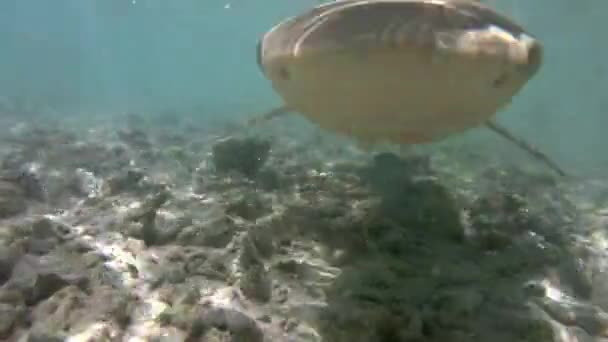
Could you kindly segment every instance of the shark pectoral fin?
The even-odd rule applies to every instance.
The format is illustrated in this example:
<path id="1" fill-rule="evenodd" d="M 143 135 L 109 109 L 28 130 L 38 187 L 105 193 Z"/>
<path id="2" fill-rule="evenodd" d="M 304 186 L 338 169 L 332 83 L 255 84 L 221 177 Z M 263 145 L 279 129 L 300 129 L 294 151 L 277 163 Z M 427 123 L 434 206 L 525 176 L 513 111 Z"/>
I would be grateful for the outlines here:
<path id="1" fill-rule="evenodd" d="M 373 141 L 365 139 L 355 139 L 354 142 L 357 149 L 366 153 L 370 153 L 374 151 L 377 146 L 376 145 Z"/>
<path id="2" fill-rule="evenodd" d="M 224 131 L 220 139 L 228 138 L 240 132 L 243 132 L 250 128 L 252 128 L 265 123 L 277 117 L 283 116 L 289 113 L 291 109 L 285 106 L 281 106 L 273 109 L 267 112 L 253 116 L 243 122 L 237 124 Z"/>
<path id="3" fill-rule="evenodd" d="M 494 132 L 518 146 L 520 148 L 528 153 L 537 160 L 542 162 L 562 176 L 566 176 L 566 173 L 554 162 L 550 158 L 535 147 L 530 144 L 524 140 L 515 136 L 511 133 L 505 128 L 501 126 L 497 123 L 493 121 L 486 121 L 485 126 Z"/>
<path id="4" fill-rule="evenodd" d="M 275 118 L 287 115 L 291 110 L 291 109 L 286 106 L 281 106 L 259 115 L 253 117 L 246 121 L 245 126 L 247 127 L 251 127 L 259 125 L 269 121 Z"/>

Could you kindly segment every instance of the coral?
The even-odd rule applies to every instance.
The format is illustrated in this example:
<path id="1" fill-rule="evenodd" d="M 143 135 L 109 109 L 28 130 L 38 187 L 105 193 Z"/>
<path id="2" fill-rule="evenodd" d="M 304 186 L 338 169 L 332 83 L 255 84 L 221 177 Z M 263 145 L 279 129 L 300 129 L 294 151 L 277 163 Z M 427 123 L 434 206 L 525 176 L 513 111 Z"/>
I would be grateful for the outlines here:
<path id="1" fill-rule="evenodd" d="M 268 157 L 270 149 L 270 142 L 254 138 L 245 138 L 241 139 L 233 138 L 229 138 L 215 144 L 212 150 L 213 158 L 213 162 L 216 168 L 220 172 L 235 171 L 252 178 L 259 170 L 261 166 L 265 163 Z"/>
<path id="2" fill-rule="evenodd" d="M 558 342 L 607 338 L 605 226 L 600 194 L 592 199 L 585 197 L 597 183 L 566 182 L 520 167 L 489 166 L 483 156 L 468 157 L 436 147 L 370 155 L 338 139 L 319 139 L 317 132 L 308 139 L 285 137 L 276 144 L 260 138 L 231 138 L 210 144 L 212 131 L 205 122 L 157 126 L 144 113 L 124 123 L 108 122 L 97 126 L 94 134 L 86 130 L 24 125 L 11 131 L 3 151 L 0 184 L 0 340 L 52 340 L 251 341 L 513 341 Z"/>

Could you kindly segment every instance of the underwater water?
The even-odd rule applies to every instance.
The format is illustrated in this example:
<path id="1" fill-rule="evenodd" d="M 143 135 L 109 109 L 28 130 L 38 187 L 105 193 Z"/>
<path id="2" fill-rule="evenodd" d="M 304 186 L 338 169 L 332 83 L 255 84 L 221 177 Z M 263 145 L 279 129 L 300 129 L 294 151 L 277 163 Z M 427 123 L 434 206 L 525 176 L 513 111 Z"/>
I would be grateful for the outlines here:
<path id="1" fill-rule="evenodd" d="M 210 0 L 1 0 L 0 9 L 0 341 L 362 341 L 524 341 L 531 342 L 608 341 L 608 220 L 608 134 L 608 96 L 605 4 L 588 0 L 490 0 L 489 5 L 518 22 L 544 44 L 544 59 L 540 70 L 496 117 L 499 123 L 547 155 L 569 174 L 564 178 L 483 126 L 429 145 L 406 147 L 381 145 L 370 148 L 321 128 L 295 114 L 243 131 L 236 129 L 247 120 L 283 104 L 258 65 L 256 47 L 261 36 L 285 18 L 301 14 L 321 2 L 309 0 L 224 1 Z"/>

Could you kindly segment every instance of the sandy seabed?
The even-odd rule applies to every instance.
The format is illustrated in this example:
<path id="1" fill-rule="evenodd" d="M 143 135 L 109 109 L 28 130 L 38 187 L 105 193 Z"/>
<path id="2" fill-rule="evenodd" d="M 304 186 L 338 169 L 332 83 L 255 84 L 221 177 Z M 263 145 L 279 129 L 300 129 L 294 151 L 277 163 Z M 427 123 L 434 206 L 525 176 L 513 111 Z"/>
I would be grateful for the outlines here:
<path id="1" fill-rule="evenodd" d="M 394 153 L 387 151 L 365 152 L 349 142 L 311 129 L 298 135 L 288 123 L 277 122 L 255 132 L 240 133 L 220 140 L 224 127 L 159 115 L 127 115 L 89 123 L 83 120 L 30 120 L 5 115 L 0 128 L 0 341 L 326 341 L 330 342 L 405 341 L 561 341 L 608 341 L 608 278 L 606 270 L 608 182 L 601 180 L 563 180 L 539 167 L 502 162 L 490 154 L 474 155 L 448 144 Z"/>

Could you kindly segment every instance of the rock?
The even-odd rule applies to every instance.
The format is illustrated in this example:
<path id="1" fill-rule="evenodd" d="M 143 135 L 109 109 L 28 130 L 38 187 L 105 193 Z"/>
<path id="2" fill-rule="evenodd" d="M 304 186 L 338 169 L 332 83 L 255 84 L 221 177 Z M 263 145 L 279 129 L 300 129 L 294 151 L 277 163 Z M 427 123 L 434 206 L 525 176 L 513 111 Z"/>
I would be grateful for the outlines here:
<path id="1" fill-rule="evenodd" d="M 45 239 L 29 238 L 27 248 L 27 253 L 34 255 L 41 256 L 49 253 L 55 249 L 57 242 L 50 239 Z"/>
<path id="2" fill-rule="evenodd" d="M 222 253 L 210 253 L 196 252 L 188 255 L 184 268 L 184 269 L 188 276 L 199 275 L 206 277 L 213 280 L 227 281 L 229 277 L 229 270 L 225 263 L 225 259 Z"/>
<path id="3" fill-rule="evenodd" d="M 579 342 L 605 342 L 604 339 L 595 337 L 590 335 L 583 329 L 579 327 L 573 326 L 575 327 L 569 327 L 559 326 L 558 333 L 554 334 L 554 342 L 573 342 L 571 341 Z"/>
<path id="4" fill-rule="evenodd" d="M 189 330 L 189 340 L 201 339 L 207 341 L 256 342 L 264 342 L 264 335 L 254 319 L 243 313 L 234 309 L 221 307 L 201 306 L 195 306 L 179 304 L 165 310 L 159 318 L 162 325 L 166 325 L 170 324 L 185 330 Z"/>
<path id="5" fill-rule="evenodd" d="M 593 286 L 593 274 L 590 260 L 584 260 L 580 257 L 574 257 L 570 258 L 564 258 L 557 266 L 559 282 L 564 291 L 572 292 L 577 298 L 585 299 L 589 299 L 594 291 Z"/>
<path id="6" fill-rule="evenodd" d="M 545 299 L 536 301 L 552 318 L 561 323 L 568 326 L 578 326 L 584 329 L 585 331 L 593 336 L 596 336 L 608 338 L 608 314 L 597 307 L 589 305 L 574 303 L 576 304 L 569 304 L 557 302 L 550 299 Z"/>
<path id="7" fill-rule="evenodd" d="M 113 321 L 117 323 L 120 327 L 124 329 L 131 323 L 131 319 L 136 306 L 137 306 L 138 298 L 136 295 L 125 292 L 120 292 L 110 298 L 108 298 L 110 303 L 106 303 L 107 307 L 107 313 Z"/>
<path id="8" fill-rule="evenodd" d="M 508 189 L 523 194 L 529 194 L 538 191 L 549 191 L 557 186 L 557 180 L 550 173 L 542 172 L 532 172 L 528 170 L 524 170 L 517 166 L 506 167 L 488 167 L 480 176 L 490 181 L 490 184 L 498 184 L 501 188 Z"/>
<path id="9" fill-rule="evenodd" d="M 228 342 L 232 342 L 233 340 L 231 337 L 231 333 L 227 331 L 216 328 L 211 328 L 206 330 L 201 338 L 201 340 L 205 341 L 214 342 L 222 342 L 226 341 Z M 198 334 L 196 334 L 196 335 L 191 332 L 189 336 L 191 340 L 194 336 L 198 336 Z"/>
<path id="10" fill-rule="evenodd" d="M 187 246 L 200 246 L 218 248 L 224 248 L 231 242 L 234 237 L 237 228 L 234 222 L 225 217 L 221 217 L 199 224 L 190 226 L 183 228 L 176 238 L 176 240 L 179 244 Z"/>
<path id="11" fill-rule="evenodd" d="M 142 224 L 141 231 L 142 238 L 147 247 L 158 243 L 159 237 L 155 222 L 158 209 L 166 203 L 171 198 L 170 191 L 164 190 L 149 196 L 146 199 L 139 208 L 128 215 L 127 221 L 134 221 Z"/>
<path id="12" fill-rule="evenodd" d="M 203 309 L 198 319 L 206 326 L 214 327 L 223 330 L 228 330 L 232 336 L 231 342 L 264 342 L 264 336 L 263 332 L 259 327 L 254 319 L 241 312 L 237 311 L 233 309 L 217 307 L 213 307 Z"/>
<path id="13" fill-rule="evenodd" d="M 32 307 L 31 314 L 31 318 L 34 331 L 38 330 L 55 331 L 66 331 L 73 327 L 74 323 L 80 318 L 74 316 L 83 314 L 78 310 L 86 304 L 86 299 L 83 293 L 78 288 L 69 286 L 55 292 L 49 297 Z"/>
<path id="14" fill-rule="evenodd" d="M 523 324 L 523 326 L 520 333 L 521 341 L 529 342 L 544 341 L 555 341 L 555 335 L 551 326 L 548 322 L 540 319 L 529 318 L 527 322 Z"/>
<path id="15" fill-rule="evenodd" d="M 8 304 L 0 303 L 0 339 L 8 339 L 16 325 L 20 317 L 23 313 L 18 309 L 12 305 Z"/>
<path id="16" fill-rule="evenodd" d="M 103 286 L 93 288 L 86 292 L 74 286 L 67 286 L 60 290 L 44 301 L 31 308 L 32 331 L 44 331 L 61 332 L 71 336 L 76 339 L 84 339 L 93 338 L 104 341 L 103 335 L 115 336 L 110 340 L 115 340 L 117 336 L 116 331 L 125 329 L 130 322 L 133 315 L 133 311 L 138 302 L 136 297 L 124 291 Z M 86 328 L 89 334 L 83 334 Z M 106 322 L 100 326 L 99 322 Z M 82 335 L 77 337 L 75 333 Z"/>
<path id="17" fill-rule="evenodd" d="M 455 262 L 449 262 L 448 264 L 441 267 L 437 266 L 435 275 L 435 279 L 438 285 L 443 285 L 452 287 L 456 287 L 460 285 L 467 285 L 476 283 L 483 278 L 483 274 L 481 268 L 475 263 L 471 261 L 457 261 Z"/>
<path id="18" fill-rule="evenodd" d="M 608 312 L 608 270 L 599 270 L 594 272 L 592 277 L 591 292 L 591 301 L 603 309 L 603 310 Z M 0 266 L 2 264 L 0 256 Z"/>
<path id="19" fill-rule="evenodd" d="M 0 219 L 10 217 L 16 215 L 25 211 L 27 207 L 24 191 L 16 184 L 9 181 L 4 180 L 0 179 Z"/>
<path id="20" fill-rule="evenodd" d="M 439 294 L 439 296 L 435 298 L 433 305 L 436 309 L 438 313 L 438 320 L 443 327 L 459 328 L 466 327 L 468 320 L 475 315 L 482 304 L 484 300 L 484 296 L 473 289 L 468 288 L 463 290 L 446 292 Z"/>
<path id="21" fill-rule="evenodd" d="M 236 171 L 248 177 L 253 177 L 265 162 L 268 157 L 270 150 L 270 142 L 254 138 L 247 138 L 241 139 L 233 138 L 229 138 L 215 144 L 212 149 L 212 158 L 217 171 L 222 172 Z"/>
<path id="22" fill-rule="evenodd" d="M 4 303 L 12 305 L 16 307 L 25 304 L 24 295 L 18 288 L 10 288 L 8 285 L 0 289 L 0 303 Z"/>
<path id="23" fill-rule="evenodd" d="M 426 158 L 415 158 L 411 160 L 403 160 L 391 154 L 381 154 L 376 156 L 373 164 L 362 172 L 363 179 L 382 197 L 381 208 L 382 214 L 404 227 L 422 230 L 433 230 L 441 234 L 447 239 L 458 240 L 462 239 L 464 232 L 460 217 L 460 209 L 447 188 L 441 184 L 433 177 Z"/>
<path id="24" fill-rule="evenodd" d="M 151 149 L 152 145 L 147 135 L 143 130 L 136 128 L 130 128 L 126 129 L 118 130 L 117 134 L 120 140 L 133 148 L 138 149 L 146 150 L 147 149 Z"/>
<path id="25" fill-rule="evenodd" d="M 533 231 L 537 228 L 537 222 L 530 213 L 529 205 L 522 197 L 515 193 L 502 191 L 498 191 L 479 198 L 473 202 L 469 214 L 470 226 L 474 231 L 474 235 L 477 243 L 481 249 L 493 251 L 503 250 L 511 246 L 518 237 L 526 232 Z"/>
<path id="26" fill-rule="evenodd" d="M 35 255 L 43 255 L 49 253 L 57 247 L 63 242 L 72 239 L 74 235 L 69 227 L 55 221 L 49 217 L 42 216 L 24 220 L 15 225 L 13 232 L 13 238 L 18 240 L 21 247 L 24 252 Z"/>
<path id="27" fill-rule="evenodd" d="M 322 338 L 315 330 L 308 326 L 301 324 L 294 329 L 294 331 L 289 334 L 288 341 L 299 342 L 321 342 Z"/>
<path id="28" fill-rule="evenodd" d="M 271 150 L 271 142 L 256 138 L 229 138 L 209 147 L 210 138 L 199 129 L 207 122 L 161 127 L 141 121 L 150 115 L 143 113 L 118 134 L 121 144 L 108 143 L 117 133 L 112 125 L 82 131 L 82 141 L 44 123 L 14 134 L 1 149 L 2 167 L 12 175 L 0 180 L 0 274 L 0 340 L 20 341 L 35 340 L 94 340 L 149 339 L 153 341 L 364 341 L 450 341 L 461 342 L 498 341 L 543 342 L 559 339 L 604 341 L 608 319 L 600 307 L 606 306 L 605 264 L 590 269 L 589 264 L 605 257 L 605 223 L 597 219 L 593 225 L 579 224 L 583 213 L 568 196 L 578 181 L 566 183 L 521 168 L 488 170 L 486 157 L 464 159 L 453 143 L 450 156 L 439 146 L 418 146 L 400 154 L 380 153 L 365 165 L 366 154 L 339 139 L 305 144 L 290 136 Z M 545 320 L 537 320 L 529 311 L 533 303 L 557 297 L 560 293 L 573 301 L 548 304 L 541 310 L 553 325 L 564 328 L 554 337 Z M 597 244 L 598 255 L 589 256 L 574 250 L 574 237 L 582 245 Z M 583 228 L 591 226 L 598 235 L 590 242 Z M 50 215 L 24 218 L 26 212 L 54 212 Z M 47 203 L 36 203 L 41 197 L 35 193 L 47 192 Z M 161 310 L 159 326 L 151 322 Z M 193 161 L 204 159 L 197 169 Z M 212 148 L 209 158 L 200 157 Z M 113 333 L 93 333 L 105 329 Z"/>
<path id="29" fill-rule="evenodd" d="M 38 238 L 46 238 L 53 237 L 58 239 L 62 241 L 68 240 L 74 237 L 69 227 L 48 217 L 40 217 L 35 219 L 32 223 L 32 236 Z"/>
<path id="30" fill-rule="evenodd" d="M 285 186 L 285 181 L 278 172 L 278 171 L 271 169 L 267 167 L 262 167 L 258 172 L 256 176 L 256 183 L 263 189 L 267 191 L 272 191 L 277 190 Z"/>
<path id="31" fill-rule="evenodd" d="M 55 333 L 57 332 L 52 332 L 43 328 L 39 328 L 36 330 L 30 331 L 27 338 L 27 342 L 63 342 L 68 340 L 63 334 Z"/>
<path id="32" fill-rule="evenodd" d="M 91 198 L 97 197 L 101 195 L 103 191 L 104 182 L 100 178 L 96 177 L 94 173 L 90 171 L 86 170 L 82 168 L 77 168 L 74 173 L 73 184 L 72 184 L 74 191 L 77 195 L 84 196 Z"/>
<path id="33" fill-rule="evenodd" d="M 104 255 L 94 251 L 84 253 L 81 257 L 81 261 L 82 260 L 84 266 L 88 268 L 93 268 L 97 266 L 107 260 L 107 256 Z"/>
<path id="34" fill-rule="evenodd" d="M 205 173 L 206 169 L 205 168 L 199 166 L 199 167 L 195 168 L 192 175 L 192 190 L 194 194 L 201 195 L 205 193 L 206 191 L 206 177 Z"/>
<path id="35" fill-rule="evenodd" d="M 140 185 L 140 182 L 144 179 L 145 175 L 142 170 L 136 169 L 129 169 L 125 171 L 127 172 L 122 172 L 113 176 L 109 178 L 103 183 L 102 192 L 110 196 L 129 191 L 132 191 L 138 189 Z"/>
<path id="36" fill-rule="evenodd" d="M 230 215 L 235 215 L 240 217 L 246 220 L 254 221 L 263 216 L 271 213 L 272 211 L 267 201 L 264 200 L 259 194 L 255 193 L 249 193 L 244 195 L 236 201 L 228 205 L 226 209 L 226 213 Z"/>
<path id="37" fill-rule="evenodd" d="M 10 277 L 12 273 L 14 267 L 20 255 L 18 251 L 14 248 L 0 245 L 0 285 L 4 284 Z"/>
<path id="38" fill-rule="evenodd" d="M 186 341 L 186 337 L 184 333 L 176 329 L 168 328 L 170 329 L 163 329 L 164 331 L 155 335 L 151 336 L 149 339 L 150 342 L 179 342 Z"/>
<path id="39" fill-rule="evenodd" d="M 379 193 L 390 196 L 395 194 L 395 190 L 399 195 L 402 186 L 411 182 L 415 177 L 432 175 L 432 172 L 428 164 L 428 158 L 423 156 L 417 157 L 412 157 L 406 160 L 392 153 L 381 153 L 374 155 L 372 162 L 368 165 L 358 170 L 358 173 L 363 180 L 374 188 Z"/>
<path id="40" fill-rule="evenodd" d="M 84 289 L 88 284 L 88 280 L 86 276 L 64 271 L 61 264 L 56 265 L 49 261 L 39 260 L 31 256 L 24 256 L 17 264 L 13 270 L 12 275 L 8 283 L 9 288 L 17 289 L 24 294 L 25 301 L 29 305 L 34 305 L 50 297 L 56 292 L 66 286 L 74 285 Z"/>
<path id="41" fill-rule="evenodd" d="M 250 240 L 250 241 L 255 247 L 260 257 L 266 258 L 270 258 L 274 254 L 275 250 L 275 244 L 274 237 L 271 231 L 268 227 L 264 226 L 257 226 L 251 228 L 247 233 L 245 238 Z"/>
<path id="42" fill-rule="evenodd" d="M 239 265 L 243 270 L 247 270 L 254 266 L 263 264 L 262 256 L 260 254 L 254 240 L 251 239 L 249 235 L 245 235 L 241 241 L 241 249 L 239 257 Z"/>
<path id="43" fill-rule="evenodd" d="M 250 299 L 262 302 L 266 302 L 270 301 L 272 294 L 272 281 L 268 272 L 263 265 L 255 265 L 245 271 L 240 281 L 240 288 L 244 295 Z"/>
<path id="44" fill-rule="evenodd" d="M 16 180 L 23 190 L 26 198 L 35 199 L 33 200 L 43 201 L 47 200 L 48 196 L 47 190 L 44 181 L 42 166 L 38 163 L 26 163 L 20 167 L 17 179 Z"/>

